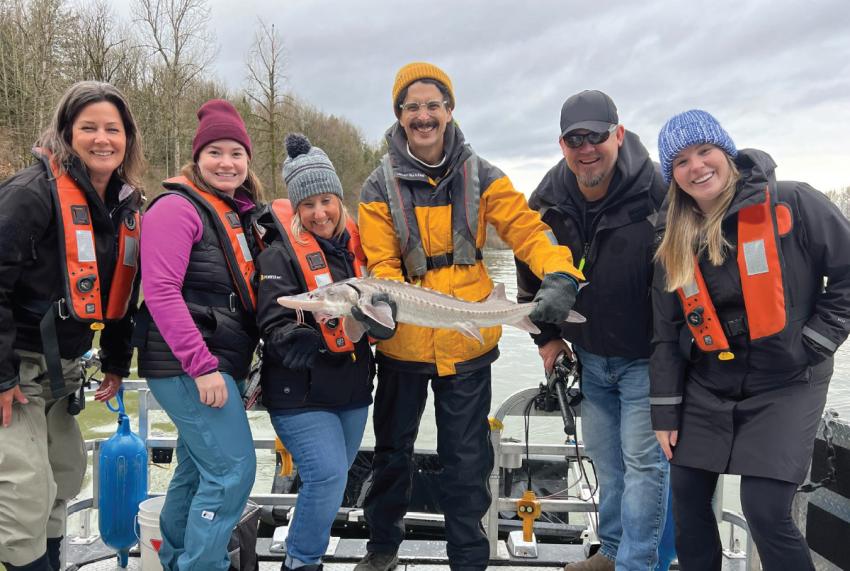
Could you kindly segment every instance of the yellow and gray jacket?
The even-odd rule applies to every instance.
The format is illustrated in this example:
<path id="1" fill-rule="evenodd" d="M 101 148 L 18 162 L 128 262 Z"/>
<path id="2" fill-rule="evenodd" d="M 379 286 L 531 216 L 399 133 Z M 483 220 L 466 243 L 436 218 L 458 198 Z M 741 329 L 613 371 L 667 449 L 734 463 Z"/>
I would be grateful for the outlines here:
<path id="1" fill-rule="evenodd" d="M 568 272 L 583 280 L 582 275 L 573 265 L 570 249 L 557 244 L 548 226 L 542 223 L 538 214 L 529 209 L 524 195 L 515 190 L 506 175 L 476 154 L 464 141 L 460 129 L 452 123 L 447 128 L 447 167 L 442 177 L 434 179 L 407 153 L 407 142 L 402 128 L 396 123 L 387 133 L 389 152 L 364 184 L 360 197 L 359 218 L 362 243 L 371 276 L 412 282 L 468 301 L 483 301 L 494 287 L 481 256 L 488 223 L 538 277 L 557 271 Z M 378 344 L 379 361 L 389 366 L 445 376 L 485 366 L 498 357 L 496 346 L 501 334 L 501 327 L 482 328 L 483 345 L 453 330 L 424 328 L 400 323 L 395 336 Z"/>

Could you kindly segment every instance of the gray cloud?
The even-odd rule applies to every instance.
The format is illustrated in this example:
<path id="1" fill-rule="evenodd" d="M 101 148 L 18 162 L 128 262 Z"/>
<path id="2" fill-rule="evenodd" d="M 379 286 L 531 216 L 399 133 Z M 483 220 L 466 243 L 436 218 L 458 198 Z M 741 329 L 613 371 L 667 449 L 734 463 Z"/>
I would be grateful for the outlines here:
<path id="1" fill-rule="evenodd" d="M 471 144 L 493 163 L 512 165 L 527 188 L 557 157 L 558 114 L 565 97 L 586 87 L 605 90 L 616 100 L 623 125 L 639 134 L 654 156 L 657 131 L 672 114 L 696 106 L 716 114 L 740 147 L 757 146 L 775 155 L 781 176 L 806 180 L 824 190 L 850 184 L 848 130 L 850 123 L 850 19 L 845 0 L 828 0 L 805 3 L 788 0 L 686 2 L 659 0 L 580 3 L 569 0 L 514 1 L 492 0 L 414 2 L 303 0 L 285 2 L 212 0 L 211 27 L 220 46 L 214 72 L 234 88 L 245 82 L 244 61 L 259 17 L 280 29 L 286 46 L 288 87 L 326 112 L 343 116 L 362 128 L 367 139 L 377 141 L 392 121 L 390 90 L 396 70 L 408 61 L 425 60 L 439 64 L 453 79 L 457 100 L 456 117 Z"/>

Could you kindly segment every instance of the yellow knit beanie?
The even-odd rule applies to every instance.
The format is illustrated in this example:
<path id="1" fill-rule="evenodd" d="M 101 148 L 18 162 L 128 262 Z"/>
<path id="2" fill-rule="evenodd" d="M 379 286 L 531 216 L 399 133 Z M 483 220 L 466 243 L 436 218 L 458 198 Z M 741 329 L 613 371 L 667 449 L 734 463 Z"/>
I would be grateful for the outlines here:
<path id="1" fill-rule="evenodd" d="M 441 83 L 447 88 L 450 97 L 449 107 L 454 110 L 455 102 L 455 98 L 451 81 L 447 74 L 440 68 L 432 64 L 425 62 L 413 62 L 404 66 L 397 72 L 392 91 L 392 103 L 394 112 L 398 117 L 400 114 L 396 101 L 400 92 L 413 83 L 422 79 L 433 79 Z"/>

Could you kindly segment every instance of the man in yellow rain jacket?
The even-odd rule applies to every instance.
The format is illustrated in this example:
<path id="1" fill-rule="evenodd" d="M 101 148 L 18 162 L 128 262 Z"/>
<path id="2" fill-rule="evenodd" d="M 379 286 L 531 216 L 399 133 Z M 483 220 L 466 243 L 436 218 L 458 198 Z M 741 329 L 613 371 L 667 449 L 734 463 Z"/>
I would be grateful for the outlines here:
<path id="1" fill-rule="evenodd" d="M 387 132 L 388 152 L 362 188 L 359 216 L 362 243 L 372 277 L 409 281 L 469 301 L 483 301 L 494 287 L 481 257 L 488 222 L 543 282 L 531 318 L 538 322 L 562 323 L 573 304 L 582 275 L 573 265 L 570 249 L 556 244 L 553 234 L 502 172 L 474 153 L 451 118 L 456 104 L 451 81 L 445 72 L 430 63 L 414 62 L 399 69 L 392 91 L 393 108 L 397 120 Z M 398 564 L 397 551 L 404 535 L 403 518 L 410 499 L 413 469 L 413 447 L 426 400 L 429 380 L 434 393 L 439 457 L 443 467 L 440 483 L 440 503 L 445 515 L 448 556 L 453 569 L 485 569 L 489 559 L 488 543 L 480 522 L 490 503 L 488 479 L 493 463 L 487 416 L 491 397 L 490 365 L 497 357 L 501 327 L 482 328 L 483 344 L 454 330 L 425 328 L 401 323 L 394 332 L 356 312 L 372 336 L 383 339 L 377 347 L 378 385 L 373 416 L 376 441 L 372 485 L 366 497 L 365 510 L 370 532 L 367 555 L 355 568 L 360 571 L 389 570 Z"/>

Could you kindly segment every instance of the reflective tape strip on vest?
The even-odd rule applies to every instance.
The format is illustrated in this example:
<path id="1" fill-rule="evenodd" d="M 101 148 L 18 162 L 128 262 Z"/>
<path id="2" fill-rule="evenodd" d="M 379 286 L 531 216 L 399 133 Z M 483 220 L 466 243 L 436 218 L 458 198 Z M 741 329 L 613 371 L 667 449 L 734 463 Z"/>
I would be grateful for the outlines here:
<path id="1" fill-rule="evenodd" d="M 272 202 L 272 213 L 281 236 L 285 236 L 295 256 L 308 292 L 333 282 L 329 266 L 322 250 L 314 236 L 309 232 L 303 232 L 300 236 L 300 244 L 292 230 L 291 224 L 294 213 L 290 201 L 286 199 L 279 199 Z M 333 319 L 327 322 L 318 323 L 326 345 L 331 352 L 354 352 L 354 344 L 344 333 L 341 319 Z M 350 236 L 347 247 L 354 257 L 354 271 L 356 277 L 363 277 L 366 273 L 366 260 L 361 245 L 359 231 L 352 217 L 346 217 L 346 228 Z"/>
<path id="2" fill-rule="evenodd" d="M 737 256 L 750 340 L 754 340 L 776 334 L 783 330 L 787 322 L 787 317 L 775 211 L 771 204 L 769 189 L 766 189 L 764 202 L 742 209 L 738 214 L 738 241 Z M 722 324 L 711 300 L 699 266 L 695 259 L 694 281 L 677 292 L 682 302 L 686 322 L 699 348 L 707 352 L 727 350 L 729 346 Z"/>
<path id="3" fill-rule="evenodd" d="M 400 178 L 395 176 L 391 157 L 387 154 L 381 159 L 388 200 L 388 205 L 398 239 L 407 276 L 411 279 L 420 278 L 428 271 L 428 256 L 424 249 L 415 212 L 411 191 Z M 479 158 L 473 153 L 462 165 L 463 193 L 452 193 L 451 199 L 452 251 L 452 265 L 474 265 L 478 262 L 476 243 L 481 190 L 479 176 Z"/>
<path id="4" fill-rule="evenodd" d="M 183 186 L 182 190 L 212 214 L 213 225 L 216 229 L 234 286 L 244 309 L 253 314 L 256 310 L 256 294 L 252 285 L 255 268 L 252 254 L 246 239 L 239 214 L 226 202 L 218 196 L 197 188 L 187 177 L 180 176 L 168 179 L 164 183 Z"/>
<path id="5" fill-rule="evenodd" d="M 138 268 L 140 229 L 140 214 L 136 211 L 127 213 L 121 225 L 118 238 L 118 257 L 112 277 L 106 310 L 104 314 L 101 298 L 100 278 L 97 264 L 95 239 L 91 213 L 84 192 L 67 173 L 60 174 L 57 167 L 48 157 L 55 182 L 54 192 L 56 197 L 58 216 L 62 231 L 60 243 L 64 252 L 63 262 L 66 285 L 66 303 L 71 317 L 81 322 L 96 322 L 121 319 L 126 314 Z"/>

